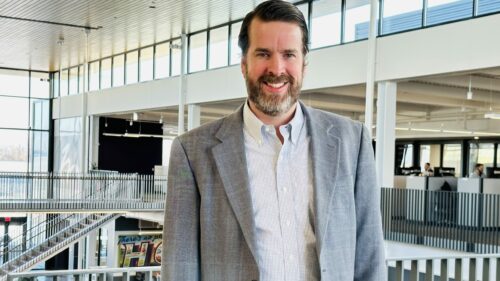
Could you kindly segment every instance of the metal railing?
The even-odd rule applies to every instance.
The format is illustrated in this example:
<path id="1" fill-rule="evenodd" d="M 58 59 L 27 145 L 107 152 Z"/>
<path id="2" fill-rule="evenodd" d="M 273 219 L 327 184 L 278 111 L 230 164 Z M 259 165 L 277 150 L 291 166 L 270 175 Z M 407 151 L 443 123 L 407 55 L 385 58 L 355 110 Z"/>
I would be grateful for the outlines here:
<path id="1" fill-rule="evenodd" d="M 132 276 L 136 276 L 136 280 L 152 281 L 161 280 L 160 275 L 160 266 L 153 266 L 149 267 L 117 268 L 99 268 L 91 269 L 69 270 L 43 271 L 37 271 L 18 273 L 13 273 L 8 275 L 8 280 L 10 281 L 25 280 L 25 278 L 47 277 L 71 277 L 80 276 L 82 280 L 92 280 L 101 280 L 106 281 L 109 277 L 109 280 L 117 280 L 130 281 Z M 142 275 L 141 279 L 137 279 L 138 275 Z"/>
<path id="2" fill-rule="evenodd" d="M 479 280 L 486 281 L 500 280 L 500 255 L 479 255 L 474 255 L 447 256 L 435 257 L 403 258 L 390 258 L 386 260 L 388 267 L 388 281 L 401 281 L 405 280 L 416 281 L 420 280 L 431 281 L 435 280 L 446 281 L 452 280 L 457 281 L 461 281 L 466 280 L 471 281 L 475 281 Z"/>
<path id="3" fill-rule="evenodd" d="M 0 172 L 0 210 L 29 212 L 44 211 L 69 212 L 95 210 L 121 210 L 154 211 L 163 210 L 164 206 L 167 186 L 167 176 L 161 176 L 130 174 L 106 173 L 75 174 L 63 173 L 6 173 Z"/>
<path id="4" fill-rule="evenodd" d="M 500 195 L 456 192 L 450 191 L 436 191 L 390 188 L 383 188 L 381 194 L 381 200 L 384 235 L 385 240 L 397 241 L 414 244 L 419 244 L 462 251 L 478 253 L 499 253 L 500 245 Z"/>

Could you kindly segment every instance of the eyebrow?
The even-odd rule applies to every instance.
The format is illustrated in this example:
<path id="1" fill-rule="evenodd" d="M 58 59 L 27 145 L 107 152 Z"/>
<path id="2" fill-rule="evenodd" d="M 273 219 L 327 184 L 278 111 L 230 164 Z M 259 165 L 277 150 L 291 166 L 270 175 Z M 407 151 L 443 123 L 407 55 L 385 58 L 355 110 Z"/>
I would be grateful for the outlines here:
<path id="1" fill-rule="evenodd" d="M 260 52 L 264 52 L 268 53 L 272 52 L 268 49 L 266 48 L 256 48 L 254 51 L 254 53 Z M 298 50 L 294 49 L 287 49 L 280 51 L 280 53 L 298 53 Z"/>

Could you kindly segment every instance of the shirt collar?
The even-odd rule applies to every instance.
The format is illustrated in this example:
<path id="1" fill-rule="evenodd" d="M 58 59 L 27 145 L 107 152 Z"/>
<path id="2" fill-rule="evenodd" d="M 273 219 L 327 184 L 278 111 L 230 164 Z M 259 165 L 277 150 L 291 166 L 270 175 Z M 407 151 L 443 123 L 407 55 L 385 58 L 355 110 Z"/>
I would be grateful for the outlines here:
<path id="1" fill-rule="evenodd" d="M 247 100 L 244 105 L 243 114 L 244 126 L 247 130 L 250 135 L 261 145 L 263 141 L 263 135 L 267 128 L 273 126 L 264 124 L 251 110 L 248 104 Z M 296 144 L 299 138 L 300 134 L 305 122 L 303 121 L 305 120 L 303 112 L 301 106 L 299 102 L 297 102 L 296 110 L 294 116 L 289 123 L 279 127 L 287 127 L 290 134 L 289 137 L 290 141 L 294 144 Z"/>

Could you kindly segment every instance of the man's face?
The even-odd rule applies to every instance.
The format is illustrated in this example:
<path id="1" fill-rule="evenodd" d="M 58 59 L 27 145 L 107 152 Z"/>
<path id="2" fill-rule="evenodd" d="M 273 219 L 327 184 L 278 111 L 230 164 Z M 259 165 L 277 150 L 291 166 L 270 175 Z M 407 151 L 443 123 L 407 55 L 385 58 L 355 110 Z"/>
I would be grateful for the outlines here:
<path id="1" fill-rule="evenodd" d="M 484 166 L 482 165 L 478 167 L 479 172 L 481 172 L 482 173 L 484 169 Z"/>
<path id="2" fill-rule="evenodd" d="M 426 169 L 427 171 L 430 167 L 430 165 L 426 164 L 424 166 L 425 171 Z"/>
<path id="3" fill-rule="evenodd" d="M 296 24 L 278 21 L 264 22 L 257 18 L 252 20 L 249 29 L 249 41 L 250 43 L 247 54 L 243 57 L 241 65 L 243 74 L 246 80 L 247 89 L 250 100 L 258 110 L 269 116 L 279 116 L 290 111 L 291 107 L 296 103 L 302 84 L 304 68 L 304 56 L 302 53 L 302 35 L 300 27 Z"/>

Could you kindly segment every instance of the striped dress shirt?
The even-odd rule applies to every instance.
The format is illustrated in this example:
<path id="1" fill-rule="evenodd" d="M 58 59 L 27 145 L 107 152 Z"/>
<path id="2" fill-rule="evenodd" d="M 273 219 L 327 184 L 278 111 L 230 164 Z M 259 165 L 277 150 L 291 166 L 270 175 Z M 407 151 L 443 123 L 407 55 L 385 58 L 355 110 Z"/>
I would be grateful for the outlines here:
<path id="1" fill-rule="evenodd" d="M 299 280 L 310 281 L 319 280 L 319 268 L 316 247 L 316 239 L 314 231 L 314 213 L 312 175 L 312 167 L 309 149 L 310 142 L 301 105 L 297 103 L 295 115 L 289 123 L 279 127 L 280 132 L 284 139 L 283 145 L 278 138 L 274 126 L 263 124 L 254 114 L 246 102 L 243 113 L 245 150 L 249 179 L 250 191 L 256 228 L 257 252 L 257 262 L 260 274 L 259 281 L 292 281 Z"/>

